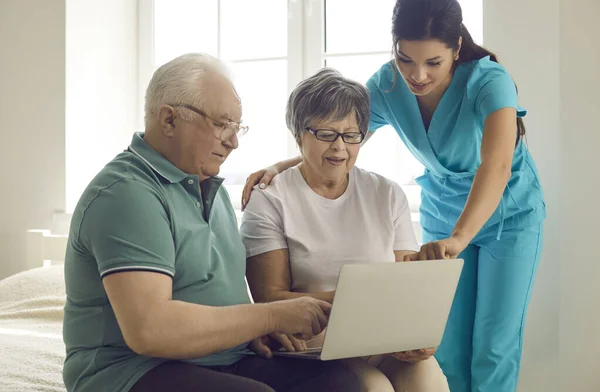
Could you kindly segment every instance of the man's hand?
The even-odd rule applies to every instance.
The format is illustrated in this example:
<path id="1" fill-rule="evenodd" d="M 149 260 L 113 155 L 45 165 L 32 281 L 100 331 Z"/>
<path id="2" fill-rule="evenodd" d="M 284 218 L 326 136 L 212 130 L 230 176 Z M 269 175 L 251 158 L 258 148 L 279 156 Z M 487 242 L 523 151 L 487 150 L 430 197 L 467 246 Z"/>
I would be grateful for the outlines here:
<path id="1" fill-rule="evenodd" d="M 428 359 L 435 354 L 437 348 L 426 348 L 428 349 L 423 349 L 407 351 L 403 352 L 392 353 L 391 355 L 400 361 L 414 364 L 424 360 Z"/>
<path id="2" fill-rule="evenodd" d="M 326 302 L 309 297 L 303 297 L 294 299 L 274 302 L 267 304 L 270 308 L 270 321 L 274 332 L 283 334 L 296 336 L 306 340 L 315 335 L 319 334 L 328 324 L 328 317 L 332 305 Z"/>
<path id="3" fill-rule="evenodd" d="M 271 350 L 276 350 L 282 347 L 287 351 L 295 352 L 296 351 L 305 351 L 307 348 L 306 342 L 289 335 L 280 334 L 278 333 L 272 333 L 272 334 L 255 339 L 250 344 L 250 349 L 263 358 L 271 359 L 273 355 Z"/>

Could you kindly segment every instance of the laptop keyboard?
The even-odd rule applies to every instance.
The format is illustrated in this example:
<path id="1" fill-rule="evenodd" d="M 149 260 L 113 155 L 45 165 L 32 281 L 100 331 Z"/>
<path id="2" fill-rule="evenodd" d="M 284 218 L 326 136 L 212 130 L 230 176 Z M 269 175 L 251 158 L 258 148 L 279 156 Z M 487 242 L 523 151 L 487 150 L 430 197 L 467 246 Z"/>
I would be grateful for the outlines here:
<path id="1" fill-rule="evenodd" d="M 306 350 L 302 351 L 295 351 L 295 353 L 310 354 L 320 354 L 322 350 L 322 347 L 318 347 L 314 348 L 310 348 Z M 285 348 L 281 347 L 283 348 L 278 349 L 279 352 L 288 352 Z"/>

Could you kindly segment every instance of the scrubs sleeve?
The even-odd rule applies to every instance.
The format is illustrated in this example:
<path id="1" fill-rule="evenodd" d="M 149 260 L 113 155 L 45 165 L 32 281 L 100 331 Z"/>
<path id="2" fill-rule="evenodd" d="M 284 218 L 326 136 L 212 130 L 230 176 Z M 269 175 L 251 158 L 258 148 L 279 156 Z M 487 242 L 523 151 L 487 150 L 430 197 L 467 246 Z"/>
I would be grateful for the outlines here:
<path id="1" fill-rule="evenodd" d="M 511 76 L 503 68 L 496 68 L 483 73 L 477 86 L 477 92 L 475 98 L 475 110 L 483 123 L 491 113 L 503 108 L 515 108 L 520 116 L 524 116 L 525 112 L 518 104 L 518 99 L 516 86 Z"/>
<path id="2" fill-rule="evenodd" d="M 385 112 L 386 104 L 383 96 L 381 91 L 374 80 L 375 75 L 369 79 L 367 83 L 367 87 L 369 91 L 370 97 L 370 109 L 369 128 L 369 132 L 373 132 L 382 127 L 390 123 L 385 119 Z"/>

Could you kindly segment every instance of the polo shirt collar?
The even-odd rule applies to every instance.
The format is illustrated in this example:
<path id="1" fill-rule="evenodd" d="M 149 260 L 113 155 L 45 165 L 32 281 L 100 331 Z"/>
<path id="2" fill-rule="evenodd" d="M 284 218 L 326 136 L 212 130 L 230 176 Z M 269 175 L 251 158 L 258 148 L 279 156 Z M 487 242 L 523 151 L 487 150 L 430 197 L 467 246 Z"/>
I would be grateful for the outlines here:
<path id="1" fill-rule="evenodd" d="M 133 135 L 132 141 L 128 149 L 131 152 L 141 159 L 156 173 L 171 183 L 178 183 L 189 176 L 189 175 L 179 169 L 148 144 L 144 139 L 144 132 L 138 132 Z"/>

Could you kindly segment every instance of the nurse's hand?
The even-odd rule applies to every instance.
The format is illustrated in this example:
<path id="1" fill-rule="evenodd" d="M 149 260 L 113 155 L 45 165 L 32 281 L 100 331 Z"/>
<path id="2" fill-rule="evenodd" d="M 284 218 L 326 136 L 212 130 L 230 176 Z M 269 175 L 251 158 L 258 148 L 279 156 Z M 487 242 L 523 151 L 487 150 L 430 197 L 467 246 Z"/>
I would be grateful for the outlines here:
<path id="1" fill-rule="evenodd" d="M 422 245 L 420 251 L 417 253 L 406 255 L 403 261 L 431 260 L 450 259 L 457 258 L 460 253 L 466 248 L 468 244 L 456 237 L 451 236 L 451 237 L 441 240 L 432 242 Z"/>
<path id="2" fill-rule="evenodd" d="M 250 198 L 250 195 L 254 186 L 260 183 L 259 187 L 263 189 L 267 187 L 275 176 L 279 174 L 278 168 L 274 165 L 266 168 L 253 173 L 247 178 L 243 191 L 241 204 L 242 206 L 243 211 Z"/>

